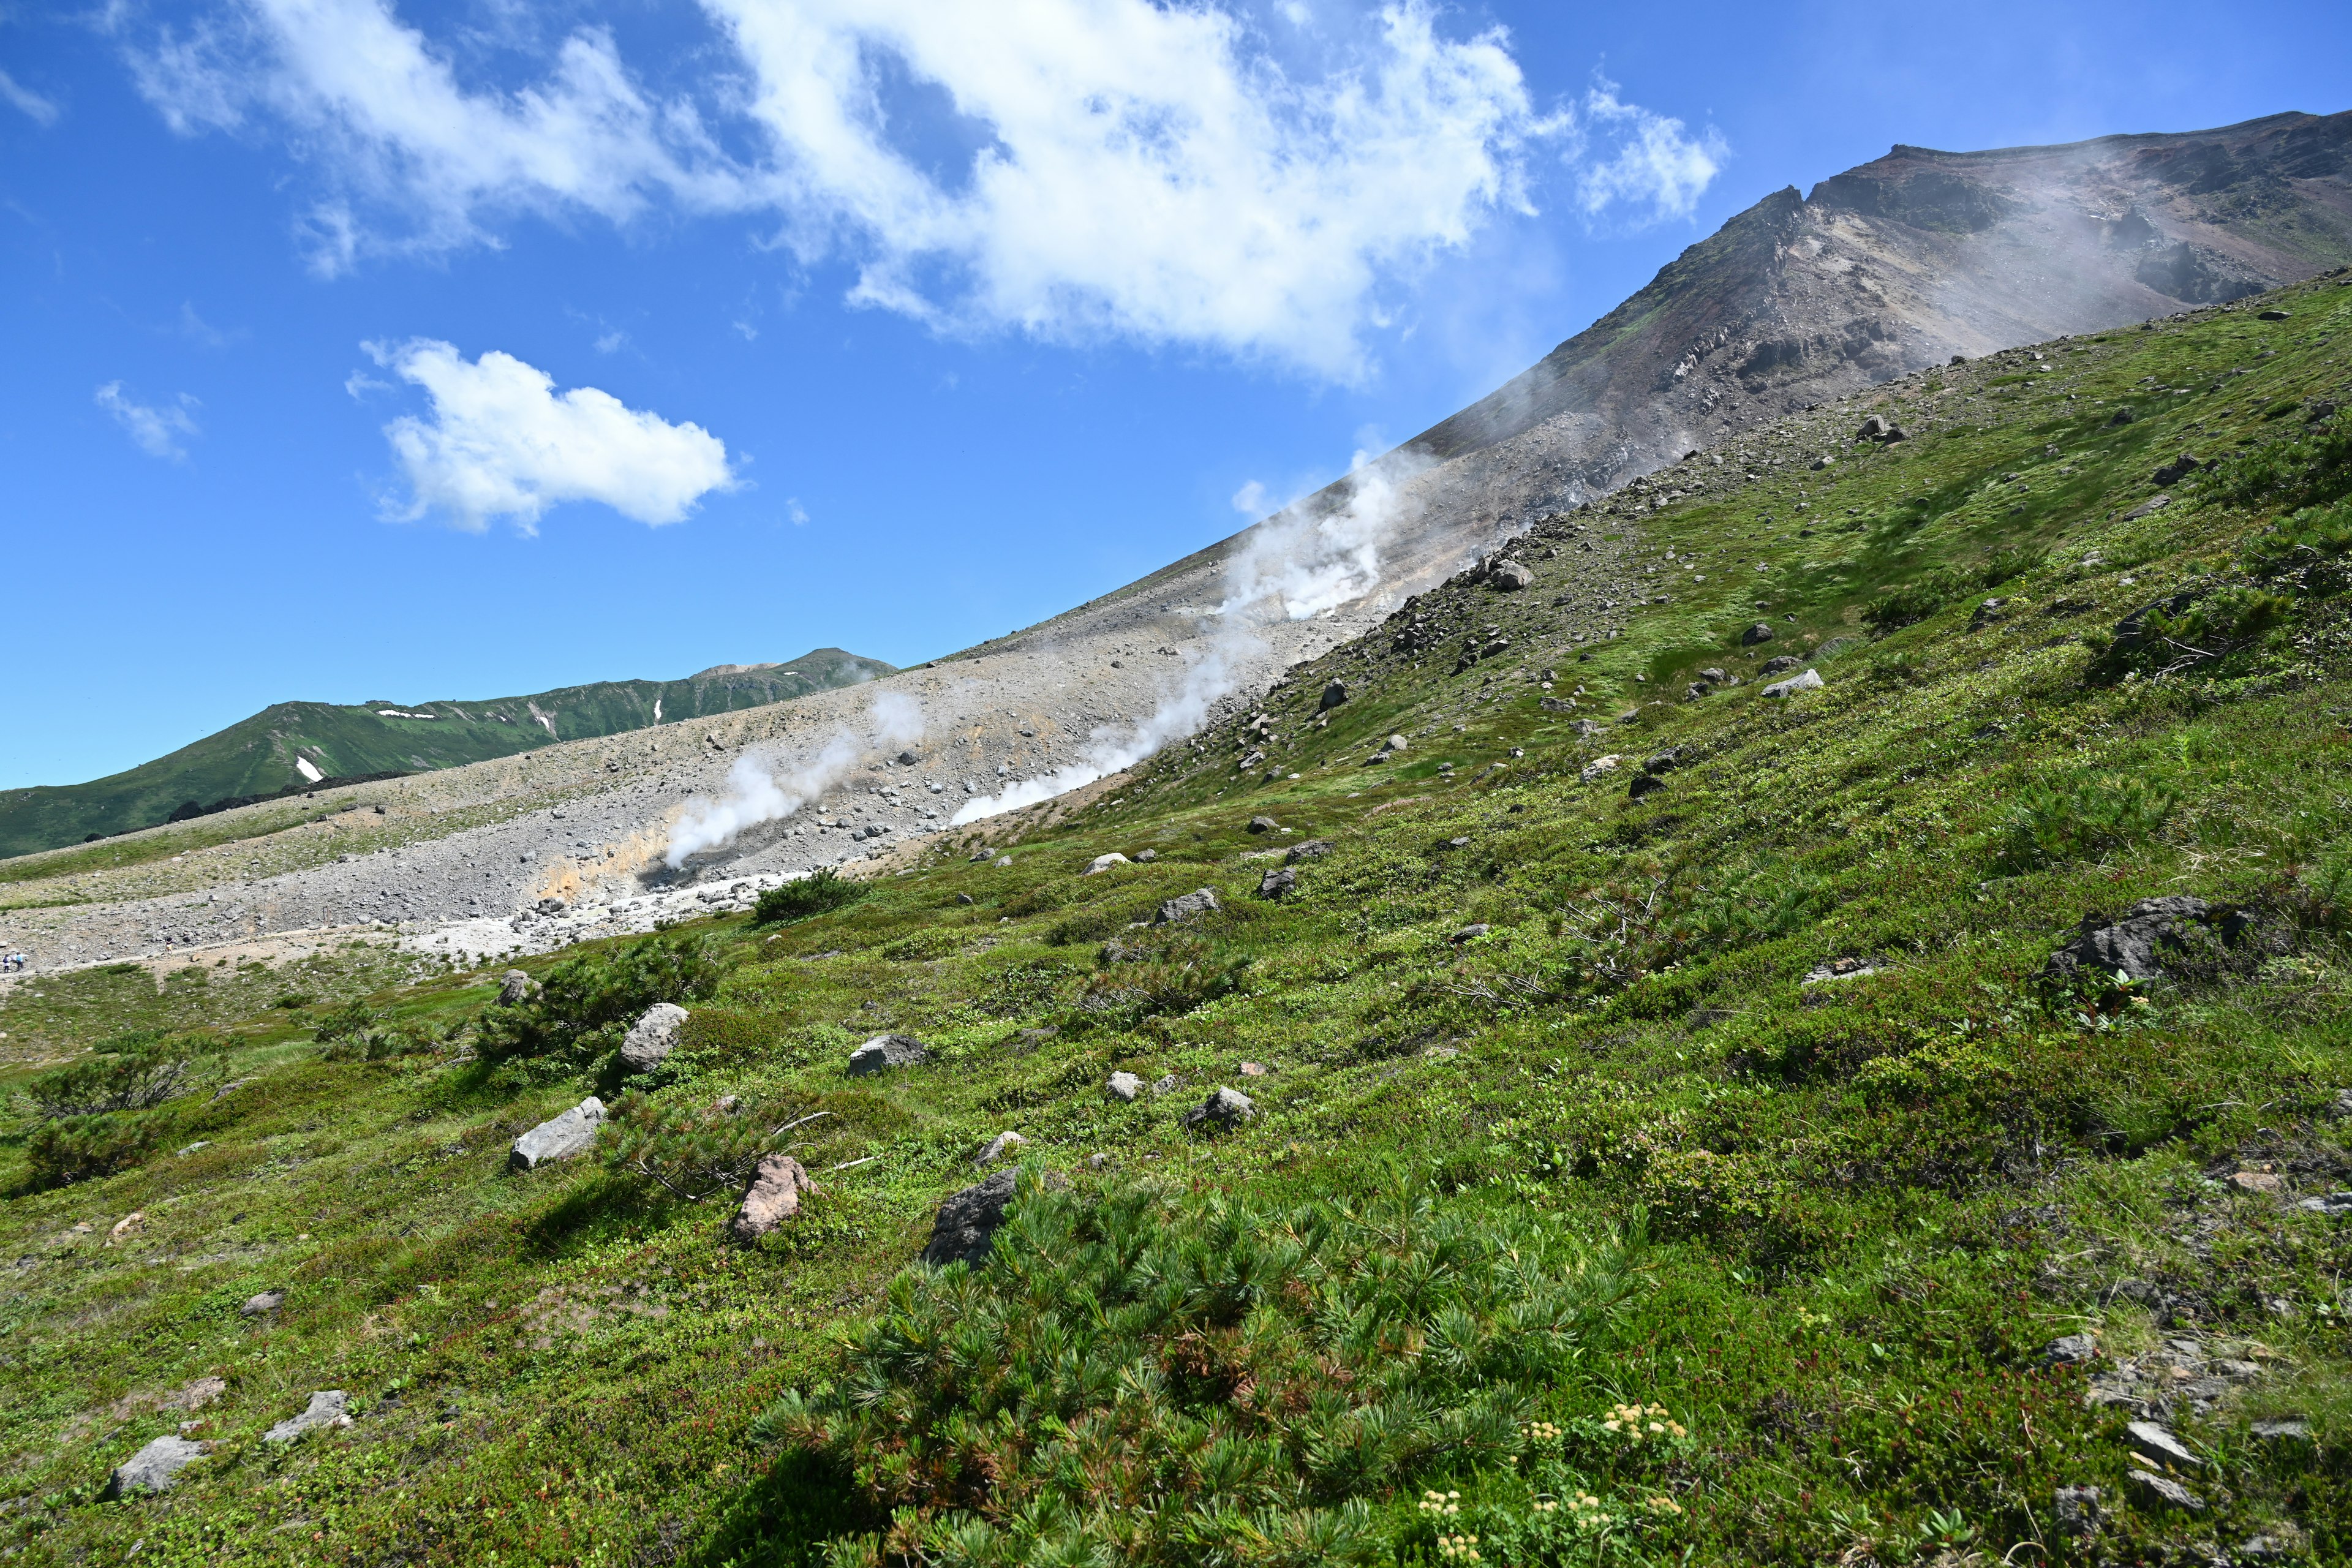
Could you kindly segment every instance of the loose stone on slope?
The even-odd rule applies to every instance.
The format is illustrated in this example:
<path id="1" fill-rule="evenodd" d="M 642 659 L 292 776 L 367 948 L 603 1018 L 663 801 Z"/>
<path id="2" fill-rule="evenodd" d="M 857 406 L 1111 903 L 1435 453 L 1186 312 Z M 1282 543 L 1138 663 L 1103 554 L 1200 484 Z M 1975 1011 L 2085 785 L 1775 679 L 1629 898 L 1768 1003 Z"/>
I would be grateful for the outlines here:
<path id="1" fill-rule="evenodd" d="M 867 1076 L 929 1061 L 928 1048 L 918 1039 L 910 1036 L 892 1033 L 875 1037 L 861 1046 L 851 1055 L 845 1068 L 845 1077 Z"/>
<path id="2" fill-rule="evenodd" d="M 275 1425 L 265 1433 L 263 1441 L 274 1445 L 289 1444 L 313 1430 L 345 1428 L 352 1424 L 348 1409 L 348 1396 L 346 1391 L 336 1389 L 318 1392 L 310 1395 L 307 1407 L 300 1413 Z"/>
<path id="3" fill-rule="evenodd" d="M 754 1243 L 798 1214 L 801 1194 L 814 1191 L 814 1184 L 797 1160 L 785 1153 L 772 1153 L 761 1157 L 730 1226 L 737 1241 Z"/>
<path id="4" fill-rule="evenodd" d="M 690 1016 L 687 1009 L 667 1002 L 655 1004 L 645 1012 L 630 1030 L 618 1050 L 618 1060 L 625 1074 L 631 1076 L 647 1072 L 656 1066 L 676 1047 L 682 1027 Z"/>
<path id="5" fill-rule="evenodd" d="M 164 1436 L 154 1438 L 112 1470 L 101 1498 L 113 1501 L 135 1492 L 162 1493 L 173 1486 L 182 1468 L 208 1453 L 205 1444 L 177 1436 Z"/>
<path id="6" fill-rule="evenodd" d="M 583 1152 L 593 1145 L 607 1110 L 600 1100 L 592 1096 L 555 1117 L 534 1127 L 516 1139 L 509 1152 L 509 1168 L 524 1172 Z"/>

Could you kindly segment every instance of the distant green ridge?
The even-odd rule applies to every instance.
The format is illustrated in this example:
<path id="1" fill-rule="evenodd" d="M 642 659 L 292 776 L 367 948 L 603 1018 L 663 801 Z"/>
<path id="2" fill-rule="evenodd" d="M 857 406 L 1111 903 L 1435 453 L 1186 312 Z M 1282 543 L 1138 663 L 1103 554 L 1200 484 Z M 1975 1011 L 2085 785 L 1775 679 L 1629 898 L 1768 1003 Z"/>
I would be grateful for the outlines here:
<path id="1" fill-rule="evenodd" d="M 718 666 L 681 679 L 605 681 L 508 698 L 350 705 L 284 701 L 155 761 L 86 784 L 0 791 L 0 857 L 21 855 L 159 825 L 192 805 L 201 809 L 226 800 L 269 796 L 310 782 L 448 768 L 576 740 L 755 707 L 895 674 L 895 666 L 834 648 L 819 648 L 786 663 Z"/>

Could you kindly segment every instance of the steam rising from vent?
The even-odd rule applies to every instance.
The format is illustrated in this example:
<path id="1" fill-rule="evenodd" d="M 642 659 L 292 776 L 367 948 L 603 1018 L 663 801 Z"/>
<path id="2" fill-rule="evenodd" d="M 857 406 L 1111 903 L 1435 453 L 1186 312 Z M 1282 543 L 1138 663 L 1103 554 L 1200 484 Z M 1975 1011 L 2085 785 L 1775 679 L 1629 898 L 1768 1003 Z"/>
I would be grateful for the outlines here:
<path id="1" fill-rule="evenodd" d="M 757 752 L 746 752 L 730 770 L 725 795 L 717 802 L 698 798 L 688 804 L 665 853 L 666 863 L 675 870 L 694 854 L 729 842 L 753 826 L 787 817 L 840 782 L 869 753 L 913 745 L 922 738 L 925 727 L 921 705 L 902 693 L 886 692 L 876 697 L 865 732 L 846 730 L 837 732 L 818 750 L 782 765 Z"/>
<path id="2" fill-rule="evenodd" d="M 957 826 L 1047 800 L 1116 773 L 1202 727 L 1212 706 L 1265 667 L 1271 653 L 1260 631 L 1267 626 L 1323 616 L 1376 592 L 1381 581 L 1381 546 L 1402 511 L 1400 488 L 1427 464 L 1423 460 L 1394 452 L 1376 465 L 1360 450 L 1354 456 L 1347 500 L 1319 517 L 1294 506 L 1249 531 L 1230 566 L 1228 596 L 1216 609 L 1208 646 L 1150 717 L 1129 729 L 1097 728 L 1079 760 L 993 795 L 967 802 L 950 820 Z"/>

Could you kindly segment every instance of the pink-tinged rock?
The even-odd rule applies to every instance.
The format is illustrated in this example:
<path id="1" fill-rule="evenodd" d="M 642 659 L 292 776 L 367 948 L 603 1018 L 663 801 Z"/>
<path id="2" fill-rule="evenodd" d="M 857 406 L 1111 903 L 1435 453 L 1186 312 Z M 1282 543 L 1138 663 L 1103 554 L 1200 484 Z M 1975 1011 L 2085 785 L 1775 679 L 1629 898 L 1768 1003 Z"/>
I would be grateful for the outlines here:
<path id="1" fill-rule="evenodd" d="M 2239 1188 L 2250 1192 L 2276 1194 L 2283 1190 L 2283 1179 L 2274 1173 L 2249 1171 L 2241 1171 L 2233 1173 L 2230 1179 Z"/>
<path id="2" fill-rule="evenodd" d="M 813 1180 L 796 1159 L 785 1154 L 764 1155 L 733 1219 L 732 1231 L 737 1239 L 748 1243 L 756 1241 L 798 1214 L 801 1193 L 815 1190 Z"/>

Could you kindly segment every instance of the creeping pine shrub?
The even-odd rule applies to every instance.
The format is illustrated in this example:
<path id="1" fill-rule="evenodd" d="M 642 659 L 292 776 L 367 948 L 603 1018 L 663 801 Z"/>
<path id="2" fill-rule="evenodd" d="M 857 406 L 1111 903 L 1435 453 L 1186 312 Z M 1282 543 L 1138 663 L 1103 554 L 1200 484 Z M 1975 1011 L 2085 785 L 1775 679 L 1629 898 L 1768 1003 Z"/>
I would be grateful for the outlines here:
<path id="1" fill-rule="evenodd" d="M 1097 1563 L 1144 1565 L 1369 1563 L 1430 1545 L 1427 1521 L 1381 1524 L 1374 1506 L 1428 1479 L 1515 1459 L 1530 1447 L 1539 1404 L 1569 1384 L 1584 1356 L 1605 1348 L 1643 1247 L 1638 1237 L 1582 1244 L 1527 1211 L 1441 1205 L 1426 1186 L 1400 1181 L 1388 1194 L 1284 1209 L 1214 1195 L 1184 1200 L 1138 1189 L 1087 1200 L 1024 1173 L 985 1264 L 901 1274 L 879 1316 L 850 1330 L 828 1384 L 785 1397 L 761 1420 L 761 1435 L 831 1458 L 854 1477 L 877 1514 L 900 1510 L 891 1534 L 836 1539 L 827 1560 L 838 1565 Z"/>
<path id="2" fill-rule="evenodd" d="M 380 1026 L 365 1027 L 355 1033 L 340 1031 L 331 1039 L 322 1033 L 322 1059 L 377 1062 L 395 1058 L 436 1053 L 446 1039 L 454 1039 L 463 1024 L 452 1026 L 446 1036 L 436 1037 L 429 1026 L 415 1020 L 404 1020 Z"/>
<path id="3" fill-rule="evenodd" d="M 831 867 L 821 867 L 809 875 L 761 892 L 754 902 L 753 917 L 755 925 L 796 921 L 846 906 L 863 898 L 869 889 L 866 883 L 839 877 Z"/>
<path id="4" fill-rule="evenodd" d="M 1941 569 L 1914 582 L 1898 584 L 1870 601 L 1864 607 L 1864 618 L 1881 635 L 1928 618 L 1948 605 L 2019 577 L 2040 563 L 2042 552 L 2026 548 L 2008 548 L 1993 552 L 1979 563 Z"/>
<path id="5" fill-rule="evenodd" d="M 2269 529 L 2248 539 L 2240 549 L 2240 560 L 2250 574 L 2265 579 L 2307 574 L 2310 568 L 2334 564 L 2352 552 L 2352 500 L 2342 500 L 2330 506 L 2305 508 L 2275 521 Z M 2324 586 L 2331 591 L 2338 585 L 2331 581 Z"/>
<path id="6" fill-rule="evenodd" d="M 169 1101 L 204 1087 L 217 1077 L 217 1046 L 206 1040 L 143 1031 L 119 1036 L 101 1046 L 96 1058 L 37 1078 L 23 1091 L 41 1122 L 26 1140 L 28 1184 L 37 1191 L 103 1176 L 138 1163 L 162 1138 L 169 1112 L 161 1109 Z"/>
<path id="7" fill-rule="evenodd" d="M 2290 509 L 2326 505 L 2352 494 L 2352 423 L 2340 420 L 2284 440 L 2267 442 L 2223 459 L 2212 468 L 2208 483 L 2213 494 L 2226 504 L 2242 507 L 2270 506 Z"/>
<path id="8" fill-rule="evenodd" d="M 1221 955 L 1205 941 L 1189 935 L 1147 941 L 1129 950 L 1114 942 L 1102 950 L 1103 967 L 1091 975 L 1076 1005 L 1080 1018 L 1112 1025 L 1130 1025 L 1150 1016 L 1181 1016 L 1239 990 L 1251 961 L 1247 955 Z"/>
<path id="9" fill-rule="evenodd" d="M 598 1140 L 607 1166 L 657 1186 L 681 1201 L 697 1202 L 713 1195 L 736 1196 L 747 1186 L 761 1158 L 775 1148 L 784 1127 L 771 1128 L 760 1110 L 743 1106 L 731 1115 L 678 1101 L 663 1101 L 635 1093 L 623 1096 L 613 1108 Z"/>
<path id="10" fill-rule="evenodd" d="M 89 1115 L 69 1116 L 46 1121 L 26 1139 L 27 1181 L 35 1190 L 44 1190 L 107 1175 L 138 1163 L 160 1140 L 160 1130 L 152 1114 L 114 1111 Z"/>
<path id="11" fill-rule="evenodd" d="M 24 1091 L 46 1121 L 148 1110 L 194 1089 L 210 1075 L 205 1069 L 209 1052 L 198 1042 L 184 1037 L 171 1038 L 158 1032 L 142 1031 L 118 1037 L 100 1047 L 97 1058 L 35 1079 Z"/>
<path id="12" fill-rule="evenodd" d="M 322 1044 L 332 1044 L 364 1033 L 384 1015 L 370 1007 L 363 999 L 355 998 L 341 1006 L 332 1009 L 320 1016 L 315 1030 L 316 1038 Z"/>
<path id="13" fill-rule="evenodd" d="M 1995 870 L 2014 875 L 2076 860 L 2149 838 L 2162 827 L 2179 800 L 2177 791 L 2136 778 L 2085 773 L 2052 781 L 2032 781 L 2018 790 L 1983 842 Z"/>
<path id="14" fill-rule="evenodd" d="M 714 992 L 723 972 L 721 963 L 708 938 L 677 934 L 650 936 L 604 952 L 583 953 L 559 963 L 545 974 L 538 990 L 518 1005 L 488 1006 L 477 1016 L 477 1052 L 493 1063 L 520 1058 L 548 1058 L 583 1064 L 614 1047 L 645 1010 L 658 1002 L 684 1003 L 701 999 Z"/>

